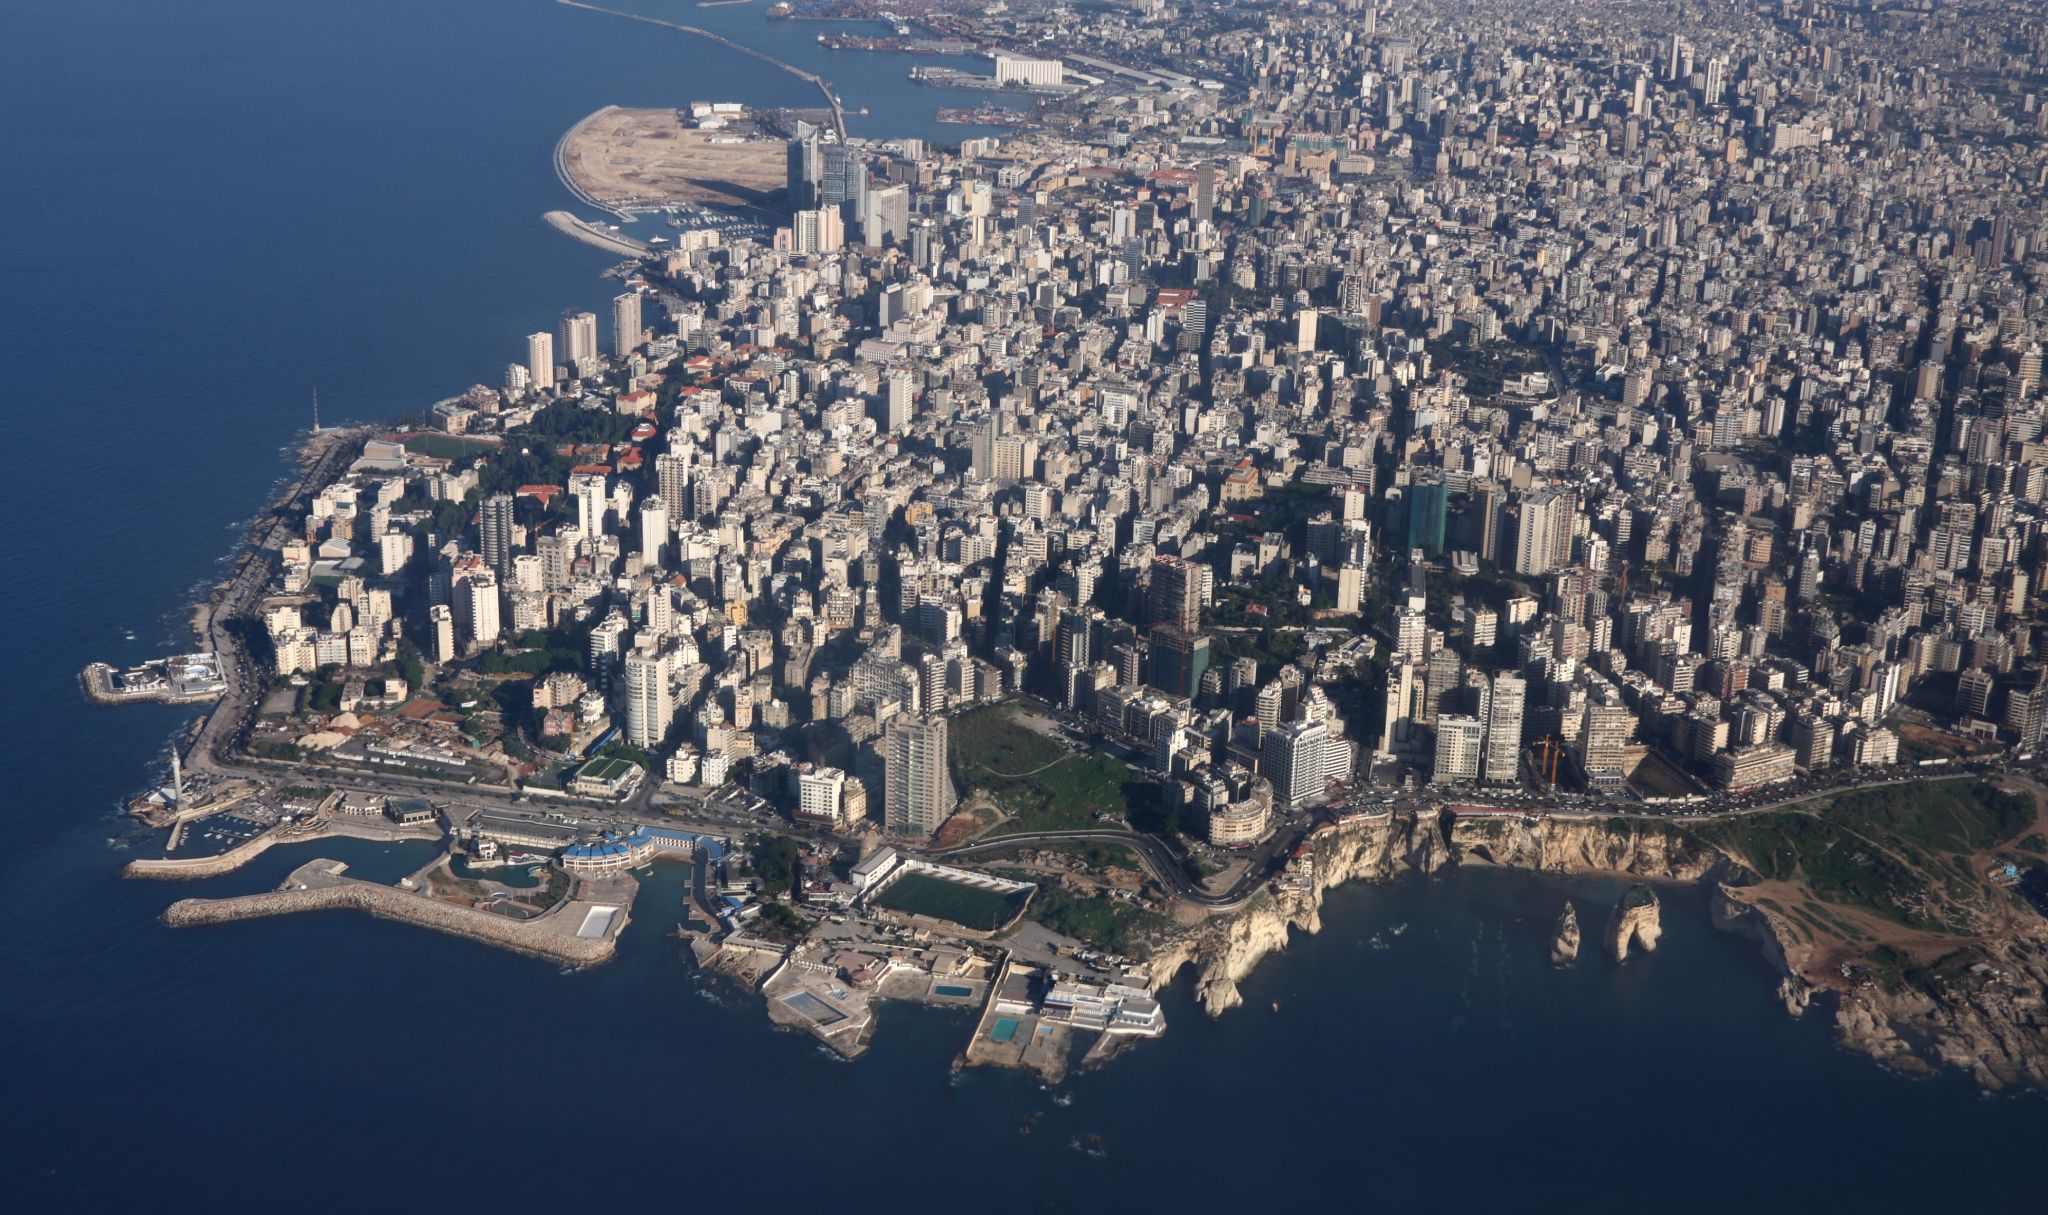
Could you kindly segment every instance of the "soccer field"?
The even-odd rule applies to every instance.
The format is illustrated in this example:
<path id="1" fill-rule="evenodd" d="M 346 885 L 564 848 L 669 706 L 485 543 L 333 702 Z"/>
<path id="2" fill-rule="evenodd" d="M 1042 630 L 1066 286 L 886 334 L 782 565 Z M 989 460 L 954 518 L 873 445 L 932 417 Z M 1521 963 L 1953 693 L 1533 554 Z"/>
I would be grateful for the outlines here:
<path id="1" fill-rule="evenodd" d="M 580 778 L 602 781 L 610 781 L 618 779 L 633 766 L 625 760 L 614 757 L 605 757 L 589 761 L 579 772 Z"/>
<path id="2" fill-rule="evenodd" d="M 1022 906 L 1028 892 L 1006 895 L 970 886 L 926 873 L 908 873 L 889 885 L 873 902 L 881 908 L 950 921 L 978 931 L 991 931 L 1011 919 Z"/>

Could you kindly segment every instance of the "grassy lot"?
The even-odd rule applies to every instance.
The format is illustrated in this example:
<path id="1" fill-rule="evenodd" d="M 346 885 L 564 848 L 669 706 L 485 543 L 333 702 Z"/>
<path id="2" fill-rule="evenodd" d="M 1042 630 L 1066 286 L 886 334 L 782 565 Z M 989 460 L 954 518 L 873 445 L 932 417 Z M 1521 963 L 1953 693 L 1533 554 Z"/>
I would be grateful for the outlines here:
<path id="1" fill-rule="evenodd" d="M 1052 931 L 1126 957 L 1144 957 L 1151 942 L 1167 924 L 1165 917 L 1131 903 L 1099 896 L 1085 897 L 1073 894 L 1055 882 L 1043 885 L 1027 910 L 1026 917 Z"/>
<path id="2" fill-rule="evenodd" d="M 1802 881 L 1821 903 L 1867 911 L 1892 922 L 1930 932 L 1968 932 L 1984 903 L 1984 890 L 1968 857 L 2007 842 L 2033 824 L 2032 800 L 1981 781 L 1955 780 L 1862 790 L 1833 798 L 1808 811 L 1793 810 L 1697 825 L 1696 834 L 1743 860 L 1766 879 Z"/>
<path id="3" fill-rule="evenodd" d="M 978 931 L 990 931 L 1005 923 L 1015 915 L 1024 894 L 1004 895 L 924 873 L 908 873 L 892 883 L 872 902 L 885 909 L 946 920 Z"/>
<path id="4" fill-rule="evenodd" d="M 949 728 L 955 778 L 962 789 L 984 788 L 1010 817 L 992 829 L 991 835 L 1095 828 L 1103 826 L 1097 815 L 1124 816 L 1128 789 L 1134 778 L 1121 762 L 1102 753 L 1073 753 L 1059 741 L 1033 730 L 1018 719 L 1018 707 L 1005 704 L 955 718 Z"/>

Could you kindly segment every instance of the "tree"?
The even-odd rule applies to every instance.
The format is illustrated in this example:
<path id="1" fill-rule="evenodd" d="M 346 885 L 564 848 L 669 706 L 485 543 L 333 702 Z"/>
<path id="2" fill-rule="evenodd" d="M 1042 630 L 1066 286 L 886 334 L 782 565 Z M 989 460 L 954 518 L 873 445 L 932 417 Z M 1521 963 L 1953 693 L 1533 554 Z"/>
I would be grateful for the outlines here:
<path id="1" fill-rule="evenodd" d="M 425 670 L 420 654 L 409 638 L 400 642 L 398 650 L 398 665 L 401 678 L 406 682 L 409 693 L 416 694 L 423 690 L 425 679 Z"/>
<path id="2" fill-rule="evenodd" d="M 800 872 L 799 850 L 795 841 L 785 836 L 775 836 L 754 850 L 753 866 L 764 892 L 774 894 L 784 893 L 792 889 Z"/>

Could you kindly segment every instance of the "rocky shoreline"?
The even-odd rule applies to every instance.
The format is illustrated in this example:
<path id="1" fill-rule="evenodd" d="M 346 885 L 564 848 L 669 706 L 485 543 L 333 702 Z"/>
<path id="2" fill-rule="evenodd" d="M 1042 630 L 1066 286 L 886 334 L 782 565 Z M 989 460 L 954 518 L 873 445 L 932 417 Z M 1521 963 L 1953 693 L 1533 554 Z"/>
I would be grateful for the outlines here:
<path id="1" fill-rule="evenodd" d="M 2048 931 L 1991 945 L 2000 960 L 1998 981 L 1939 997 L 1914 986 L 1891 991 L 1871 982 L 1852 983 L 1824 971 L 1770 911 L 1741 900 L 1740 888 L 1752 876 L 1718 849 L 1662 824 L 1630 819 L 1539 819 L 1426 811 L 1361 815 L 1323 827 L 1309 837 L 1285 874 L 1235 912 L 1210 918 L 1153 953 L 1145 972 L 1155 992 L 1192 969 L 1195 998 L 1214 1017 L 1244 1002 L 1238 986 L 1267 955 L 1286 949 L 1292 932 L 1318 933 L 1326 893 L 1350 881 L 1382 882 L 1407 871 L 1427 875 L 1464 863 L 1549 873 L 1632 878 L 1640 883 L 1713 884 L 1712 924 L 1755 941 L 1779 975 L 1778 996 L 1792 1016 L 1825 1001 L 1840 1045 L 1901 1072 L 1926 1075 L 1945 1068 L 1966 1072 L 1983 1088 L 2048 1087 L 2048 1039 L 2041 992 L 2048 987 Z M 1625 894 L 1603 941 L 1612 957 L 1625 959 L 1630 945 L 1653 950 L 1659 930 L 1658 902 L 1647 884 Z M 1553 954 L 1577 955 L 1577 940 L 1563 950 L 1566 922 L 1561 919 Z"/>

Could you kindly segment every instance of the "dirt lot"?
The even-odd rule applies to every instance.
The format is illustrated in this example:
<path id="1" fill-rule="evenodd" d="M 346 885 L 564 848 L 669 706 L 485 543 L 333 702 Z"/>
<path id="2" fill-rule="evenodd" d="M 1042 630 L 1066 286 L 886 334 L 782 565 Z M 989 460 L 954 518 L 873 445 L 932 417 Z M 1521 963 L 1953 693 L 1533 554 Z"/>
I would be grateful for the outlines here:
<path id="1" fill-rule="evenodd" d="M 561 166 L 578 188 L 605 204 L 657 204 L 690 202 L 764 207 L 785 186 L 786 146 L 774 138 L 750 137 L 741 142 L 713 142 L 738 138 L 729 131 L 701 131 L 686 127 L 675 109 L 614 109 L 594 114 L 574 128 L 562 147 Z"/>

